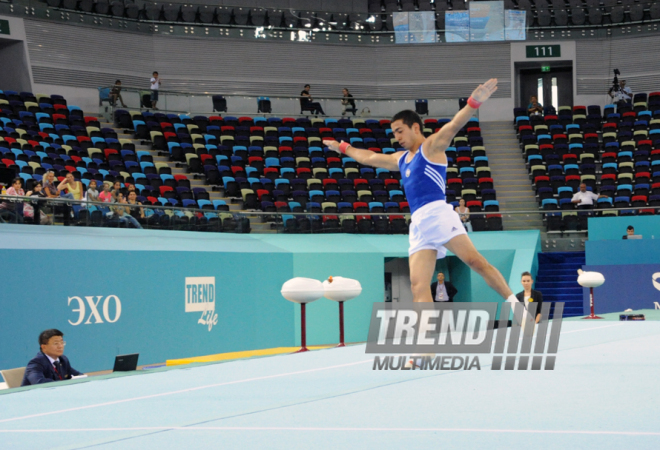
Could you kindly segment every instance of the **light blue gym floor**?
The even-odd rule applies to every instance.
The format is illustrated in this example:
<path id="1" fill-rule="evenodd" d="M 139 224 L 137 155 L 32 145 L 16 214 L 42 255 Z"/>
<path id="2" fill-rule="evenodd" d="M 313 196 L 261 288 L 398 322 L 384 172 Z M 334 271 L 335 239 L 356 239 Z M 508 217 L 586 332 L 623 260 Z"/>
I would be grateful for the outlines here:
<path id="1" fill-rule="evenodd" d="M 526 449 L 660 449 L 660 322 L 636 322 L 574 321 L 564 322 L 554 371 L 493 371 L 485 364 L 480 371 L 372 371 L 373 357 L 365 354 L 365 345 L 295 354 L 149 372 L 136 375 L 61 384 L 0 395 L 0 448 L 99 449 L 209 448 L 252 449 L 383 449 L 387 448 Z"/>

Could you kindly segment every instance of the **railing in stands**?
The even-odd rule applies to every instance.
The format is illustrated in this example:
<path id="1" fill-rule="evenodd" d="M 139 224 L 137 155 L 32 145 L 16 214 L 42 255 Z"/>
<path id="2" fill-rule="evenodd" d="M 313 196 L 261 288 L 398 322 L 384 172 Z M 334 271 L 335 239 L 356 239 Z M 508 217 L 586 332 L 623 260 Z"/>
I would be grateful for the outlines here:
<path id="1" fill-rule="evenodd" d="M 299 95 L 286 96 L 248 95 L 237 92 L 227 94 L 210 92 L 198 93 L 174 90 L 159 89 L 157 107 L 161 112 L 176 113 L 185 113 L 191 115 L 225 115 L 240 116 L 323 117 L 320 113 L 316 113 L 309 107 L 302 111 Z M 416 110 L 416 99 L 406 100 L 382 97 L 355 96 L 351 98 L 355 103 L 355 109 L 349 104 L 345 113 L 345 118 L 389 118 L 403 109 Z M 114 103 L 110 96 L 113 86 L 99 87 L 99 102 L 102 112 L 109 120 L 111 111 L 106 106 L 112 106 L 117 109 L 139 110 L 151 110 L 151 90 L 123 86 L 120 92 L 125 108 L 119 100 Z M 420 110 L 424 117 L 451 117 L 459 111 L 459 99 L 437 99 L 427 98 L 426 110 Z M 341 117 L 343 109 L 342 101 L 346 98 L 340 95 L 334 96 L 325 95 L 319 97 L 312 91 L 313 102 L 319 103 L 326 117 Z M 222 96 L 222 100 L 215 102 L 213 96 Z"/>
<path id="2" fill-rule="evenodd" d="M 0 195 L 0 203 L 9 204 L 9 209 L 0 209 L 0 223 L 15 223 L 34 224 L 34 218 L 25 216 L 25 205 L 40 211 L 38 224 L 93 227 L 138 228 L 184 231 L 243 233 L 334 233 L 343 232 L 365 234 L 407 234 L 411 213 L 361 212 L 344 213 L 334 212 L 310 212 L 244 211 L 189 208 L 171 205 L 139 205 L 135 204 L 80 201 L 62 198 L 43 198 Z M 487 223 L 489 218 L 500 218 L 495 222 L 501 226 L 502 219 L 520 217 L 541 216 L 548 226 L 548 233 L 560 234 L 586 233 L 586 219 L 565 221 L 566 216 L 588 218 L 614 214 L 625 215 L 660 214 L 660 206 L 635 207 L 580 210 L 481 211 L 469 213 L 474 228 L 475 220 Z M 489 230 L 487 224 L 482 231 L 499 231 L 502 229 Z M 127 218 L 132 208 L 134 220 Z M 361 220 L 371 221 L 360 226 Z M 122 212 L 121 208 L 130 208 Z"/>

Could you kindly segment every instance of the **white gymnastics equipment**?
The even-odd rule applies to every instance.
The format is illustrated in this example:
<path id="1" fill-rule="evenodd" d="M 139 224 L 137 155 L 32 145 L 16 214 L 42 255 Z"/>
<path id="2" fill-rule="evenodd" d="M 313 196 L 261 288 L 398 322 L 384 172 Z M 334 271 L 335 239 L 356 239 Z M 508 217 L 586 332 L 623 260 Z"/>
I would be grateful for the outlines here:
<path id="1" fill-rule="evenodd" d="M 339 306 L 339 329 L 340 341 L 337 347 L 344 347 L 344 314 L 343 303 L 356 297 L 361 294 L 362 290 L 361 284 L 356 280 L 337 276 L 335 277 L 331 276 L 323 282 L 324 294 L 325 298 L 338 302 Z"/>
<path id="2" fill-rule="evenodd" d="M 593 289 L 602 285 L 605 281 L 603 274 L 596 272 L 588 272 L 578 269 L 578 282 L 581 286 L 590 288 L 590 315 L 583 318 L 584 319 L 602 319 L 602 317 L 595 315 L 594 310 L 594 300 Z"/>
<path id="3" fill-rule="evenodd" d="M 296 277 L 284 283 L 280 292 L 284 298 L 290 301 L 301 305 L 301 347 L 296 353 L 304 352 L 308 351 L 306 344 L 306 313 L 305 308 L 306 304 L 320 299 L 324 294 L 324 286 L 320 281 L 308 278 Z"/>

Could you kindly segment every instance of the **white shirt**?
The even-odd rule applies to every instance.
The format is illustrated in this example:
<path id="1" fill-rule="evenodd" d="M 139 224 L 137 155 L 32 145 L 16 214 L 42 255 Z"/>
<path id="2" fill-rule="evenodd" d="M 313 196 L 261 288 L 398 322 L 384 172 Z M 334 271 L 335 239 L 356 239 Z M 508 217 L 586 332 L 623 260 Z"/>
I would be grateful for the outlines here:
<path id="1" fill-rule="evenodd" d="M 580 200 L 579 205 L 593 205 L 595 200 L 596 202 L 600 196 L 592 192 L 588 191 L 584 192 L 579 191 L 572 196 L 572 201 Z"/>
<path id="2" fill-rule="evenodd" d="M 449 300 L 447 291 L 444 282 L 442 283 L 438 283 L 436 290 L 436 296 L 435 301 L 439 301 L 437 302 L 443 301 L 445 302 Z"/>
<path id="3" fill-rule="evenodd" d="M 614 97 L 613 97 L 615 101 L 628 101 L 632 99 L 632 90 L 628 87 L 626 85 L 626 87 L 618 89 L 617 91 L 613 93 Z"/>
<path id="4" fill-rule="evenodd" d="M 151 90 L 158 90 L 160 86 L 160 80 L 159 78 L 157 79 L 153 77 L 152 77 L 150 81 L 151 83 Z"/>
<path id="5" fill-rule="evenodd" d="M 47 357 L 51 363 L 52 366 L 55 367 L 55 362 L 59 362 L 59 358 L 55 359 L 51 358 L 50 356 L 46 354 Z"/>

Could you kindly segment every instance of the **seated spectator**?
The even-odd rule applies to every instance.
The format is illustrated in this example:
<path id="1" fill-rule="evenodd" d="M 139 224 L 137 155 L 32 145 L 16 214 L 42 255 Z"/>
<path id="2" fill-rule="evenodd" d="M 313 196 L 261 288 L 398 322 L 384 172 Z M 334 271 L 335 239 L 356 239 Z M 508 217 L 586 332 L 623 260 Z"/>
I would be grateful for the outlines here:
<path id="1" fill-rule="evenodd" d="M 48 225 L 52 225 L 52 217 L 49 215 L 51 211 L 48 209 L 43 200 L 47 197 L 43 190 L 42 181 L 36 181 L 33 186 L 33 192 L 31 197 L 35 199 L 30 202 L 25 204 L 24 209 L 24 216 L 27 217 L 32 218 L 35 225 L 43 224 Z M 37 210 L 39 214 L 34 215 Z"/>
<path id="2" fill-rule="evenodd" d="M 84 200 L 90 202 L 97 202 L 101 201 L 99 198 L 99 193 L 97 189 L 97 181 L 95 180 L 90 180 L 87 191 L 85 193 Z"/>
<path id="3" fill-rule="evenodd" d="M 530 115 L 542 115 L 543 113 L 543 107 L 539 102 L 538 104 L 538 100 L 536 96 L 531 96 L 530 101 L 527 108 L 529 116 Z"/>
<path id="4" fill-rule="evenodd" d="M 121 191 L 122 192 L 121 182 L 119 181 L 115 181 L 113 185 L 112 192 L 113 198 L 116 203 L 118 200 L 118 195 Z"/>
<path id="5" fill-rule="evenodd" d="M 103 185 L 103 190 L 98 196 L 98 197 L 101 202 L 108 203 L 112 203 L 114 202 L 114 198 L 113 194 L 111 190 L 112 185 L 108 182 L 104 182 Z"/>
<path id="6" fill-rule="evenodd" d="M 63 333 L 56 329 L 50 329 L 42 332 L 39 337 L 40 351 L 27 365 L 21 386 L 26 386 L 70 379 L 74 376 L 84 375 L 73 368 L 72 368 L 68 358 L 63 354 L 66 343 L 63 339 Z"/>
<path id="7" fill-rule="evenodd" d="M 113 86 L 109 95 L 111 105 L 116 106 L 117 99 L 119 99 L 121 103 L 122 107 L 126 108 L 127 107 L 124 103 L 121 94 L 121 84 L 122 86 L 121 80 L 116 80 L 115 85 Z"/>
<path id="8" fill-rule="evenodd" d="M 570 203 L 577 204 L 579 208 L 584 209 L 589 209 L 593 208 L 594 202 L 601 198 L 607 198 L 607 195 L 599 195 L 589 191 L 587 191 L 585 183 L 582 183 L 578 192 L 574 194 Z"/>
<path id="9" fill-rule="evenodd" d="M 135 227 L 141 229 L 142 227 L 141 225 L 135 217 L 131 215 L 132 212 L 124 195 L 119 191 L 117 199 L 117 203 L 111 208 L 114 214 L 114 218 L 118 219 L 121 222 L 125 223 L 129 223 Z"/>
<path id="10" fill-rule="evenodd" d="M 83 197 L 83 186 L 81 182 L 75 180 L 72 173 L 67 173 L 64 179 L 57 187 L 60 192 L 60 197 L 67 198 L 80 201 Z"/>
<path id="11" fill-rule="evenodd" d="M 355 101 L 347 88 L 343 88 L 343 98 L 341 102 L 342 104 L 342 116 L 345 116 L 347 111 L 352 112 L 355 117 L 357 108 L 356 107 Z"/>
<path id="12" fill-rule="evenodd" d="M 45 193 L 48 198 L 59 198 L 60 194 L 59 189 L 55 185 L 55 175 L 53 171 L 48 171 L 43 178 L 43 189 Z"/>
<path id="13" fill-rule="evenodd" d="M 308 83 L 301 92 L 300 97 L 301 113 L 304 111 L 310 111 L 317 116 L 318 114 L 325 115 L 321 105 L 317 102 L 313 102 L 313 98 L 311 97 L 310 92 L 311 87 Z"/>
<path id="14" fill-rule="evenodd" d="M 5 199 L 0 204 L 0 222 L 6 223 L 7 221 L 17 223 L 23 223 L 24 205 L 24 201 L 17 201 Z M 5 191 L 4 195 L 11 196 L 28 197 L 32 195 L 32 190 L 25 193 L 22 187 L 22 179 L 18 177 L 13 179 L 10 188 Z"/>
<path id="15" fill-rule="evenodd" d="M 455 210 L 458 214 L 464 226 L 468 232 L 473 232 L 472 226 L 470 220 L 469 209 L 465 205 L 465 200 L 461 198 L 459 201 L 459 206 L 456 207 Z"/>

